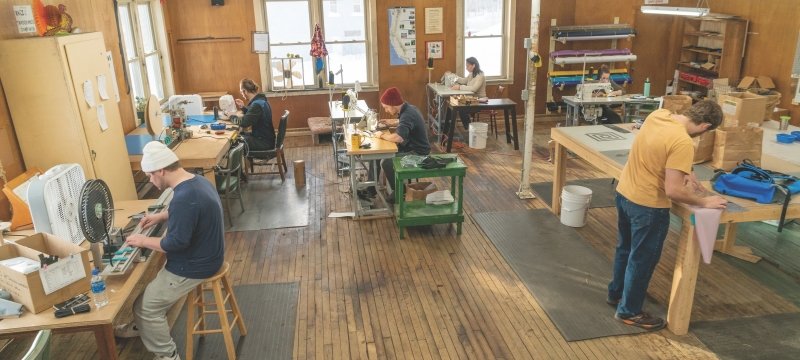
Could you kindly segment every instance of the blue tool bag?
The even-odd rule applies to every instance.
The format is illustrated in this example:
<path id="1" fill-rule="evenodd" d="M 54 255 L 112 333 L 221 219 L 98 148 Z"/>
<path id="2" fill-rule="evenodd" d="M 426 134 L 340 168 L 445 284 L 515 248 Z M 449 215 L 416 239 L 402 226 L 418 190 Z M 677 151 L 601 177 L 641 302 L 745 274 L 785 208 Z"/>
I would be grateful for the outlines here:
<path id="1" fill-rule="evenodd" d="M 728 173 L 717 169 L 712 179 L 713 189 L 719 193 L 752 200 L 762 204 L 779 203 L 783 205 L 777 232 L 781 232 L 785 221 L 785 216 L 792 194 L 800 192 L 800 178 L 760 168 L 748 160 L 744 160 Z"/>

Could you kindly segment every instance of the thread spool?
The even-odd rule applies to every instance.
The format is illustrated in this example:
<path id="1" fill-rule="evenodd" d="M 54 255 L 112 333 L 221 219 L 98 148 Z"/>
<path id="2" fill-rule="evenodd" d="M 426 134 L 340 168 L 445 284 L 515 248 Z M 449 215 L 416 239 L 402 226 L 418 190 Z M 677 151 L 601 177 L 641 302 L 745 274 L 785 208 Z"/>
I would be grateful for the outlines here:
<path id="1" fill-rule="evenodd" d="M 295 160 L 293 163 L 294 176 L 295 184 L 297 188 L 301 188 L 305 186 L 305 164 L 304 160 Z"/>

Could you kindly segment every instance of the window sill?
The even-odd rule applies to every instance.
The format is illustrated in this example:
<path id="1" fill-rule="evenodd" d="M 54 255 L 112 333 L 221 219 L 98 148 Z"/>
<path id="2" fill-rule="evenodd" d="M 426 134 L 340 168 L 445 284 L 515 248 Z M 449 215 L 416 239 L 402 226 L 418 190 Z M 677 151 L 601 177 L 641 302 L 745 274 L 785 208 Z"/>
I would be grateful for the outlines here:
<path id="1" fill-rule="evenodd" d="M 306 90 L 286 90 L 270 91 L 265 93 L 266 97 L 270 98 L 283 97 L 305 96 L 310 95 L 328 95 L 331 91 L 328 89 L 310 89 Z M 379 88 L 375 86 L 362 86 L 362 90 L 361 93 L 375 92 L 379 91 Z M 348 89 L 353 87 L 337 87 L 333 89 L 333 93 L 339 95 Z"/>

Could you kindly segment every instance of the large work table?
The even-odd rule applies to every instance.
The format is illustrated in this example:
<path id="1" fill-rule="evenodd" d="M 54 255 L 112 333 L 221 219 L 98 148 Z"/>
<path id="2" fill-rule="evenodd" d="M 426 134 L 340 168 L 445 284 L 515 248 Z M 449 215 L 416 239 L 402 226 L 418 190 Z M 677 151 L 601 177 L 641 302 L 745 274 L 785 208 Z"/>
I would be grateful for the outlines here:
<path id="1" fill-rule="evenodd" d="M 136 264 L 126 275 L 106 277 L 107 292 L 109 299 L 109 304 L 99 309 L 95 308 L 91 300 L 92 310 L 88 313 L 78 314 L 62 318 L 55 318 L 52 310 L 46 310 L 37 314 L 26 311 L 20 318 L 9 318 L 0 320 L 0 337 L 7 337 L 30 333 L 45 329 L 51 329 L 55 332 L 69 332 L 90 331 L 94 332 L 99 351 L 99 358 L 113 360 L 118 358 L 115 338 L 113 332 L 113 325 L 118 316 L 130 312 L 134 301 L 144 288 L 160 269 L 164 261 L 163 253 L 153 251 L 146 262 Z M 115 201 L 115 225 L 124 226 L 128 221 L 129 216 L 145 210 L 147 206 L 153 204 L 154 200 Z M 81 246 L 88 246 L 87 241 Z"/>
<path id="2" fill-rule="evenodd" d="M 236 131 L 226 130 L 221 134 L 215 134 L 215 131 L 208 129 L 202 129 L 198 126 L 190 126 L 189 128 L 193 133 L 192 138 L 183 140 L 177 144 L 172 148 L 179 159 L 182 167 L 189 169 L 195 168 L 202 169 L 203 175 L 216 187 L 215 174 L 213 170 L 216 165 L 224 158 L 231 146 L 231 140 L 236 135 Z M 142 157 L 140 148 L 138 154 L 132 153 L 129 145 L 129 161 L 133 170 L 142 170 L 140 165 Z M 145 128 L 139 127 L 127 135 L 131 136 L 149 136 Z"/>
<path id="3" fill-rule="evenodd" d="M 567 150 L 612 177 L 619 179 L 637 130 L 633 130 L 629 123 L 621 126 L 632 131 L 627 134 L 601 125 L 552 128 L 551 136 L 555 143 L 552 213 L 559 215 L 561 208 L 560 195 L 566 179 Z M 682 219 L 682 227 L 680 233 L 667 316 L 668 329 L 678 335 L 687 334 L 701 255 L 695 236 L 694 226 L 690 220 L 692 209 L 687 205 L 673 202 L 672 213 Z M 735 245 L 736 223 L 779 219 L 781 212 L 781 204 L 761 204 L 744 199 L 725 196 L 728 200 L 743 208 L 736 211 L 724 211 L 720 221 L 725 227 L 725 235 L 714 244 L 716 250 L 750 261 L 757 261 L 759 258 L 751 253 L 749 248 Z M 800 164 L 796 158 L 793 162 L 788 160 L 775 141 L 775 130 L 768 128 L 775 124 L 765 123 L 764 153 L 762 157 L 762 166 L 769 169 L 790 173 L 800 172 Z M 790 203 L 787 213 L 787 219 L 800 217 L 800 201 L 797 197 Z M 706 180 L 705 185 L 707 189 L 711 188 Z"/>

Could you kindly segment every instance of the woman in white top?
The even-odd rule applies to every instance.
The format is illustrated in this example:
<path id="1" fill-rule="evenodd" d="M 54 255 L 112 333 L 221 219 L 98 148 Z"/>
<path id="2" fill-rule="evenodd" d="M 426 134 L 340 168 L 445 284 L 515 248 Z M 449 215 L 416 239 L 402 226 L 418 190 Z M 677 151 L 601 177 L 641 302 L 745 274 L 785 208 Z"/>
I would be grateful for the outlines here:
<path id="1" fill-rule="evenodd" d="M 474 57 L 470 57 L 466 59 L 466 68 L 470 73 L 470 75 L 466 77 L 459 77 L 451 88 L 455 90 L 467 90 L 473 92 L 474 96 L 481 98 L 487 97 L 486 92 L 486 87 L 484 74 L 480 67 L 478 60 Z M 459 114 L 463 125 L 466 130 L 470 121 L 470 114 L 466 111 L 460 111 Z"/>

